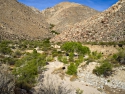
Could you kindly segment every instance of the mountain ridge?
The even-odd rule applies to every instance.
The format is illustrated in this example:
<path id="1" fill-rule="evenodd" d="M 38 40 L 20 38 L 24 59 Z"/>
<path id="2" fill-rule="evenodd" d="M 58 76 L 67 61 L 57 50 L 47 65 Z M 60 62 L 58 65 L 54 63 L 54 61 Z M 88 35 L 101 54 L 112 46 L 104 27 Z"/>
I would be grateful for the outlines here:
<path id="1" fill-rule="evenodd" d="M 94 15 L 98 13 L 99 13 L 99 12 L 86 6 L 80 4 L 69 2 L 62 2 L 58 4 L 51 8 L 49 8 L 45 10 L 44 10 L 41 12 L 44 16 L 45 17 L 47 22 L 51 24 L 53 24 L 56 26 L 52 29 L 58 32 L 62 32 L 66 28 L 76 23 L 76 22 L 80 22 L 81 20 L 85 20 Z"/>
<path id="2" fill-rule="evenodd" d="M 67 29 L 59 35 L 58 35 L 54 38 L 50 40 L 56 42 L 72 41 L 89 42 L 94 42 L 101 41 L 105 42 L 120 41 L 124 41 L 125 39 L 125 31 L 124 33 L 125 27 L 125 9 L 125 1 L 123 0 L 121 0 L 119 1 L 111 7 L 103 12 L 98 14 L 91 17 L 86 20 L 79 22 Z"/>
<path id="3" fill-rule="evenodd" d="M 1 0 L 0 3 L 0 16 L 1 14 L 0 21 L 0 30 L 1 36 L 0 34 L 0 39 L 7 39 L 11 40 L 9 39 L 16 40 L 25 39 L 30 40 L 37 39 L 35 40 L 39 39 L 43 39 L 48 37 L 52 35 L 51 34 L 49 30 L 50 25 L 44 20 L 44 18 L 38 10 L 36 13 L 36 11 L 29 7 L 24 5 L 24 4 L 19 3 L 17 0 L 11 0 L 11 2 L 8 0 Z M 8 35 L 5 35 L 6 34 Z"/>
<path id="4" fill-rule="evenodd" d="M 74 41 L 85 42 L 101 42 L 99 41 L 105 42 L 120 41 L 124 41 L 125 39 L 125 19 L 125 0 L 120 0 L 115 4 L 108 9 L 102 12 L 99 12 L 86 6 L 75 3 L 69 2 L 62 2 L 58 4 L 51 8 L 46 9 L 41 12 L 33 7 L 29 7 L 25 5 L 20 3 L 16 0 L 11 0 L 11 2 L 8 0 L 3 0 L 5 1 L 0 1 L 0 31 L 1 35 L 0 36 L 0 40 L 6 39 L 11 40 L 42 40 L 46 38 L 51 38 L 51 41 L 54 42 Z M 58 35 L 55 34 L 51 31 L 57 32 Z M 53 24 L 53 27 L 51 27 L 51 24 Z"/>

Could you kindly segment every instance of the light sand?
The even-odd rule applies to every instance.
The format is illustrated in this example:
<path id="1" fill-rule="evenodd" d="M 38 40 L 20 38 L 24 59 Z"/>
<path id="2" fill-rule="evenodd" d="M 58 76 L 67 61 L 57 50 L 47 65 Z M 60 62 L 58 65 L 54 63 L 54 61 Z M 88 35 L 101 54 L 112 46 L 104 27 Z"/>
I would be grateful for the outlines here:
<path id="1" fill-rule="evenodd" d="M 97 90 L 98 89 L 91 86 L 87 85 L 88 84 L 84 82 L 80 82 L 77 80 L 72 82 L 71 80 L 70 82 L 70 78 L 66 76 L 65 76 L 63 80 L 61 80 L 61 78 L 56 74 L 52 74 L 52 73 L 54 70 L 63 66 L 63 64 L 56 59 L 56 61 L 52 62 L 51 61 L 49 65 L 47 65 L 48 70 L 46 72 L 45 70 L 45 75 L 49 75 L 49 77 L 52 77 L 50 78 L 60 83 L 63 82 L 64 84 L 63 83 L 64 87 L 68 85 L 68 88 L 70 88 L 74 90 L 69 94 L 75 94 L 75 90 L 78 89 L 83 90 L 83 94 L 106 94 L 104 93 L 103 93 Z"/>

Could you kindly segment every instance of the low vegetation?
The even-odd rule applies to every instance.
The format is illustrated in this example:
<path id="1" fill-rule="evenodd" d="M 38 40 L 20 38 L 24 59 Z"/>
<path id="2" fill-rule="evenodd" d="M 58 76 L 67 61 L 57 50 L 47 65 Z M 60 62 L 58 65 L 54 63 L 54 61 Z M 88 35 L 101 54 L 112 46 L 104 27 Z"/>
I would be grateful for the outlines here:
<path id="1" fill-rule="evenodd" d="M 70 63 L 70 66 L 69 64 L 68 69 L 66 73 L 70 75 L 76 75 L 77 73 L 77 67 L 74 63 Z"/>
<path id="2" fill-rule="evenodd" d="M 7 55 L 11 55 L 12 51 L 9 46 L 10 42 L 8 41 L 2 41 L 0 44 L 0 53 L 5 55 L 9 54 Z"/>
<path id="3" fill-rule="evenodd" d="M 44 82 L 46 83 L 41 83 L 41 86 L 39 90 L 40 94 L 71 94 L 72 90 L 73 89 L 67 89 L 67 87 L 66 85 L 65 87 L 63 82 L 59 82 L 58 79 L 53 80 L 55 79 L 53 79 L 49 76 L 45 77 L 46 79 L 44 80 L 48 80 Z M 56 84 L 57 83 L 59 84 Z"/>
<path id="4" fill-rule="evenodd" d="M 61 45 L 61 50 L 65 52 L 65 54 L 58 56 L 59 61 L 63 62 L 64 64 L 68 64 L 69 65 L 66 73 L 70 75 L 77 75 L 77 69 L 81 62 L 82 63 L 84 59 L 83 57 L 86 55 L 90 54 L 90 49 L 88 47 L 84 46 L 81 45 L 83 44 L 76 42 L 67 42 Z"/>
<path id="5" fill-rule="evenodd" d="M 54 24 L 50 24 L 50 29 L 53 29 L 55 25 Z"/>
<path id="6" fill-rule="evenodd" d="M 28 90 L 30 88 L 33 86 L 34 86 L 35 81 L 36 82 L 35 78 L 36 78 L 39 72 L 43 70 L 43 68 L 45 65 L 46 59 L 45 61 L 46 56 L 44 55 L 42 55 L 36 52 L 38 51 L 34 50 L 33 49 L 33 53 L 28 53 L 23 57 L 17 61 L 15 65 L 16 65 L 16 67 L 13 72 L 14 76 L 15 74 L 16 80 L 16 84 L 17 86 Z"/>
<path id="7" fill-rule="evenodd" d="M 125 41 L 121 41 L 117 42 L 116 41 L 114 42 L 84 42 L 83 44 L 98 45 L 108 45 L 106 46 L 110 45 L 108 46 L 115 45 L 113 46 L 119 45 L 117 46 L 121 45 L 125 45 Z"/>
<path id="8" fill-rule="evenodd" d="M 68 53 L 72 53 L 77 52 L 79 54 L 84 55 L 90 53 L 90 51 L 88 47 L 84 46 L 81 45 L 83 44 L 76 42 L 68 42 L 64 43 L 61 47 L 61 49 L 67 52 Z"/>
<path id="9" fill-rule="evenodd" d="M 50 32 L 53 34 L 57 34 L 55 35 L 61 34 L 53 30 Z"/>
<path id="10" fill-rule="evenodd" d="M 107 61 L 103 61 L 100 65 L 101 66 L 97 66 L 93 71 L 93 73 L 97 75 L 98 76 L 104 75 L 102 76 L 106 77 L 108 76 L 111 75 L 112 71 L 112 64 Z"/>
<path id="11" fill-rule="evenodd" d="M 125 65 L 125 49 L 119 49 L 118 53 L 116 53 L 112 56 L 111 61 L 114 63 L 118 63 L 123 65 L 124 63 Z"/>
<path id="12" fill-rule="evenodd" d="M 123 45 L 121 46 L 122 45 L 117 46 L 119 47 L 118 53 L 116 53 L 106 58 L 106 60 L 103 59 L 103 56 L 101 52 L 100 53 L 96 51 L 92 52 L 90 50 L 88 47 L 82 45 L 81 43 L 77 42 L 71 42 L 59 43 L 57 44 L 61 47 L 59 48 L 55 48 L 51 45 L 56 45 L 49 42 L 49 39 L 46 39 L 42 41 L 16 41 L 10 42 L 12 41 L 1 41 L 0 44 L 0 63 L 3 64 L 8 64 L 10 67 L 10 71 L 13 71 L 13 75 L 15 76 L 15 82 L 16 87 L 18 87 L 24 89 L 28 91 L 34 86 L 39 73 L 43 73 L 41 72 L 45 69 L 44 67 L 49 61 L 53 61 L 55 57 L 57 57 L 59 61 L 63 62 L 67 67 L 66 74 L 71 75 L 76 78 L 77 78 L 77 70 L 79 66 L 82 62 L 88 62 L 85 64 L 89 64 L 91 62 L 95 61 L 99 63 L 99 66 L 95 67 L 94 71 L 92 72 L 98 76 L 104 75 L 102 76 L 106 77 L 112 74 L 112 70 L 115 65 L 116 68 L 116 65 L 124 65 L 125 63 L 125 49 L 123 49 Z M 27 50 L 31 50 L 31 52 L 26 52 Z M 42 51 L 42 53 L 39 53 L 39 51 Z M 48 90 L 46 87 L 47 90 L 46 93 Z M 77 91 L 80 92 L 82 91 Z"/>

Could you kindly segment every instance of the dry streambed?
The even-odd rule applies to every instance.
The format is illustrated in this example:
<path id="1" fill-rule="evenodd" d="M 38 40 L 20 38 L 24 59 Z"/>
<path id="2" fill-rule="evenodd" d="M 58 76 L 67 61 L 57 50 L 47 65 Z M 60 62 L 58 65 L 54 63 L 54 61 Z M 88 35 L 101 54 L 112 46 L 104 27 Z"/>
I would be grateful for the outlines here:
<path id="1" fill-rule="evenodd" d="M 68 86 L 67 88 L 72 90 L 73 91 L 69 94 L 76 94 L 75 91 L 77 89 L 79 89 L 83 91 L 83 94 L 125 94 L 125 66 L 121 66 L 116 68 L 113 68 L 114 72 L 111 76 L 106 78 L 102 77 L 99 77 L 92 73 L 92 71 L 98 63 L 94 62 L 90 62 L 87 66 L 84 66 L 85 62 L 84 62 L 79 66 L 77 76 L 75 80 L 73 81 L 69 81 L 71 80 L 71 76 L 67 76 L 65 73 L 66 69 L 62 70 L 59 70 L 64 66 L 63 63 L 58 61 L 56 57 L 55 61 L 51 62 L 48 63 L 50 64 L 46 66 L 47 70 L 45 72 L 44 79 L 47 79 L 43 82 L 46 84 L 47 81 L 49 80 L 53 81 L 54 85 L 57 86 L 58 86 L 58 83 L 63 83 L 63 87 Z M 89 45 L 84 45 L 89 47 L 91 51 L 95 51 L 102 52 L 105 56 L 106 57 L 112 54 L 117 52 L 117 48 L 112 46 L 107 46 Z M 35 88 L 36 92 L 33 94 L 39 94 L 40 88 L 41 88 L 41 84 L 43 80 L 39 79 L 39 82 Z M 48 75 L 49 77 L 47 80 Z M 40 79 L 40 76 L 39 77 Z"/>
<path id="2" fill-rule="evenodd" d="M 47 69 L 49 70 L 45 71 L 45 78 L 43 79 L 47 79 L 43 82 L 45 83 L 50 80 L 52 80 L 55 84 L 56 87 L 58 84 L 59 83 L 63 83 L 63 86 L 67 88 L 67 89 L 71 89 L 73 91 L 68 94 L 76 94 L 75 91 L 76 93 L 76 89 L 78 89 L 83 90 L 83 94 L 105 94 L 105 93 L 98 91 L 96 87 L 90 86 L 86 83 L 80 82 L 78 79 L 74 81 L 70 81 L 70 77 L 65 75 L 66 76 L 62 79 L 60 78 L 58 74 L 53 74 L 53 72 L 54 70 L 59 68 L 63 66 L 63 63 L 59 62 L 57 59 L 53 62 L 49 62 L 49 66 L 48 64 Z M 33 94 L 39 94 L 39 90 L 41 87 L 41 83 L 40 81 L 36 87 L 35 86 L 36 92 Z M 49 75 L 49 79 L 47 78 Z M 56 84 L 55 82 L 56 80 Z"/>

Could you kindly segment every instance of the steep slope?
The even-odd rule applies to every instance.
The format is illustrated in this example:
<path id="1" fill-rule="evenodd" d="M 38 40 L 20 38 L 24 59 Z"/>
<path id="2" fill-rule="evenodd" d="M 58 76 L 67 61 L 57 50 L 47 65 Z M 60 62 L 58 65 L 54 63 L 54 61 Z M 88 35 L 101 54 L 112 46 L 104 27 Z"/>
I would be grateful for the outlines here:
<path id="1" fill-rule="evenodd" d="M 34 39 L 42 39 L 48 37 L 50 37 L 49 28 L 49 24 L 43 19 L 45 19 L 38 10 L 36 10 L 33 8 L 31 8 L 20 3 L 16 0 L 0 0 L 0 39 L 8 39 L 12 40 L 25 39 L 33 40 Z"/>
<path id="2" fill-rule="evenodd" d="M 63 2 L 51 8 L 49 8 L 41 12 L 45 17 L 47 22 L 56 25 L 54 26 L 56 27 L 52 28 L 58 32 L 64 31 L 67 27 L 72 25 L 76 23 L 76 22 L 80 22 L 81 20 L 85 20 L 93 15 L 98 14 L 96 13 L 100 13 L 99 12 L 86 6 L 81 5 L 76 3 L 67 2 Z"/>
<path id="3" fill-rule="evenodd" d="M 119 1 L 111 7 L 102 13 L 96 15 L 89 18 L 89 19 L 81 21 L 80 23 L 76 23 L 76 24 L 67 29 L 59 35 L 52 39 L 50 40 L 55 42 L 68 41 L 72 41 L 89 42 L 94 42 L 101 41 L 105 42 L 118 41 L 125 41 L 125 0 L 121 0 Z"/>

